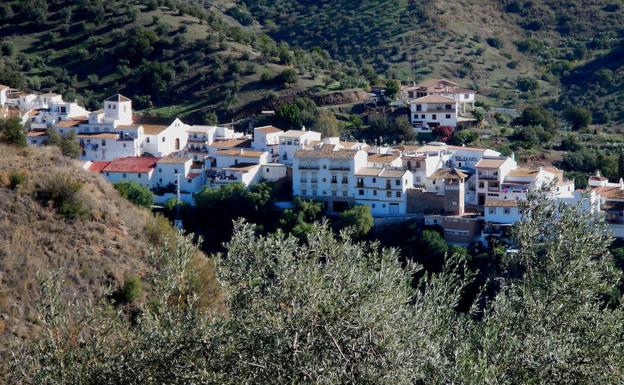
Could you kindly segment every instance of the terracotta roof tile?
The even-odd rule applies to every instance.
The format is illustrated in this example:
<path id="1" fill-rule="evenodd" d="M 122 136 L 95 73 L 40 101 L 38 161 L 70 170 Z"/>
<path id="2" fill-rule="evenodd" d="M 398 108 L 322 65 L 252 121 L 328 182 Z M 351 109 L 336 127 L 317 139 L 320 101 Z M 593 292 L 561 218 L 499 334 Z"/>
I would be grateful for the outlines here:
<path id="1" fill-rule="evenodd" d="M 103 170 L 103 172 L 117 172 L 140 173 L 148 172 L 153 169 L 160 158 L 156 157 L 125 157 L 123 158 L 118 158 L 110 162 Z"/>

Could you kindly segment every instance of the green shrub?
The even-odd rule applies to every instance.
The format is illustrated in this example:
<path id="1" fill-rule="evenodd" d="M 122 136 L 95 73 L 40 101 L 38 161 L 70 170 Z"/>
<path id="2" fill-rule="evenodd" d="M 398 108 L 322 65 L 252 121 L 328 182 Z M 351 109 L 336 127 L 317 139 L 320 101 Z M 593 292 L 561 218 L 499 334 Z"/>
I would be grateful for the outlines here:
<path id="1" fill-rule="evenodd" d="M 10 174 L 9 179 L 10 187 L 11 189 L 15 189 L 19 186 L 25 185 L 24 184 L 26 179 L 25 175 L 15 172 Z"/>
<path id="2" fill-rule="evenodd" d="M 137 275 L 127 275 L 124 280 L 124 284 L 120 291 L 120 298 L 123 302 L 128 303 L 135 301 L 140 295 L 142 291 L 140 279 Z"/>
<path id="3" fill-rule="evenodd" d="M 54 174 L 44 181 L 42 186 L 39 187 L 36 192 L 36 198 L 44 203 L 51 204 L 61 216 L 68 220 L 83 219 L 87 218 L 90 214 L 88 208 L 83 204 L 78 196 L 78 192 L 82 189 L 83 182 L 73 179 L 69 174 Z"/>
<path id="4" fill-rule="evenodd" d="M 154 201 L 154 197 L 151 191 L 146 187 L 136 182 L 121 182 L 114 185 L 115 189 L 125 198 L 136 205 L 142 207 L 149 208 L 153 205 Z"/>

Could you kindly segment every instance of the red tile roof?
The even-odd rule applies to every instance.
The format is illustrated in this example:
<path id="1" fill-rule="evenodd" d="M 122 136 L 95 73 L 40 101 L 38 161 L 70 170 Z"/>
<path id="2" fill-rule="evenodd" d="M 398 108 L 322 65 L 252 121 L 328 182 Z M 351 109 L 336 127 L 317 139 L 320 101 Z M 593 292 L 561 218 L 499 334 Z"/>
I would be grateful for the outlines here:
<path id="1" fill-rule="evenodd" d="M 110 164 L 105 167 L 101 172 L 122 172 L 135 173 L 148 172 L 153 169 L 160 158 L 158 157 L 126 157 L 122 158 L 118 158 L 110 162 Z"/>
<path id="2" fill-rule="evenodd" d="M 88 170 L 90 172 L 98 173 L 102 172 L 103 169 L 111 163 L 107 161 L 93 161 L 89 167 Z"/>

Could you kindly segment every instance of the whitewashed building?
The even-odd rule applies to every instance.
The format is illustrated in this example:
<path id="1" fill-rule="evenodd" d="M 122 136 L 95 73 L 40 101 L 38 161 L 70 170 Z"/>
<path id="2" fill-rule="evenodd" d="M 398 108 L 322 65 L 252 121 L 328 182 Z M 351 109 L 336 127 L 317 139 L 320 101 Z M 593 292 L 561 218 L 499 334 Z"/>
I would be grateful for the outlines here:
<path id="1" fill-rule="evenodd" d="M 290 130 L 280 134 L 279 155 L 279 162 L 288 165 L 292 165 L 296 152 L 305 148 L 321 142 L 321 134 L 313 131 L 299 130 Z"/>

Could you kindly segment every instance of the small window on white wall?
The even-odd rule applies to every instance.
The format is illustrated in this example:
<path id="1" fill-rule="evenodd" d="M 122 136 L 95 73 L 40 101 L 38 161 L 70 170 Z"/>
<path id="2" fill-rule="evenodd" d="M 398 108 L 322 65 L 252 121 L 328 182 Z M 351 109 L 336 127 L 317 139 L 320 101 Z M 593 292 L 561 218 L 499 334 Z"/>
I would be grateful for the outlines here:
<path id="1" fill-rule="evenodd" d="M 162 140 L 162 142 L 165 142 L 165 138 L 163 135 Z"/>

